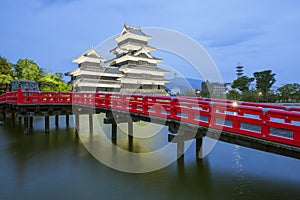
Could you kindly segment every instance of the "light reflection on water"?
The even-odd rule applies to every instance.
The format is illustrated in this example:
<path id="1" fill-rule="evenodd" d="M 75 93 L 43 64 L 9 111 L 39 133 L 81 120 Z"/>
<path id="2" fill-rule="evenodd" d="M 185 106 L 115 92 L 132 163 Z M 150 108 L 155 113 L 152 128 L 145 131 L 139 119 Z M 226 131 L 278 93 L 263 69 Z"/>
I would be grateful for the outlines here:
<path id="1" fill-rule="evenodd" d="M 69 128 L 64 126 L 64 117 L 61 117 L 59 129 L 53 126 L 54 119 L 52 118 L 50 135 L 45 135 L 43 131 L 44 123 L 42 118 L 35 119 L 34 129 L 31 135 L 23 136 L 20 127 L 12 128 L 0 124 L 0 176 L 1 180 L 0 199 L 99 199 L 183 199 L 295 199 L 299 197 L 300 175 L 300 161 L 295 159 L 285 157 L 220 142 L 219 141 L 208 157 L 201 160 L 196 160 L 194 144 L 188 149 L 184 157 L 167 167 L 157 171 L 143 174 L 128 174 L 111 169 L 100 163 L 89 154 L 82 144 L 79 138 L 75 136 L 72 120 Z M 148 151 L 154 147 L 159 147 L 166 143 L 166 135 L 158 134 L 155 143 L 141 139 L 134 139 L 132 148 L 136 151 Z M 121 133 L 117 143 L 122 149 L 130 148 L 126 135 Z M 109 129 L 109 125 L 104 125 L 104 128 Z"/>

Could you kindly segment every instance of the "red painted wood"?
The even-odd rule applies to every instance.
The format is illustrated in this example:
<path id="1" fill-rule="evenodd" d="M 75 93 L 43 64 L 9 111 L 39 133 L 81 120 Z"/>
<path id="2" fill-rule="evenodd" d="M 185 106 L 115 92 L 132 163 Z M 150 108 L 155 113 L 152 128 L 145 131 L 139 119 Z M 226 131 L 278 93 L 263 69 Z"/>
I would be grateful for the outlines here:
<path id="1" fill-rule="evenodd" d="M 20 89 L 16 92 L 10 92 L 0 95 L 0 104 L 7 103 L 21 105 L 83 105 L 93 107 L 104 108 L 154 116 L 171 119 L 201 126 L 209 127 L 257 138 L 296 146 L 300 146 L 300 107 L 286 107 L 277 105 L 247 102 L 239 102 L 239 105 L 234 105 L 232 100 L 225 100 L 205 98 L 179 97 L 146 95 L 132 94 L 123 94 L 99 92 L 94 93 L 88 92 L 82 92 L 78 93 L 74 92 L 22 92 Z M 278 128 L 291 131 L 293 132 L 293 138 L 288 138 L 270 134 L 270 128 Z M 262 128 L 260 132 L 250 130 L 242 129 L 241 123 L 251 124 Z M 217 124 L 217 119 L 228 120 L 232 122 L 230 127 L 221 124 Z M 203 121 L 199 120 L 199 116 L 205 116 L 209 121 Z"/>

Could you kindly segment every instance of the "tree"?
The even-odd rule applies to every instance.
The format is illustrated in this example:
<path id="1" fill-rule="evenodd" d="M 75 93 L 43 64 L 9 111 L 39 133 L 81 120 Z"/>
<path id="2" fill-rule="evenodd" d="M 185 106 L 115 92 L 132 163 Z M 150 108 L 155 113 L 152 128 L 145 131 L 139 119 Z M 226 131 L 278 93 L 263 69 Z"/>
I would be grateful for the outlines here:
<path id="1" fill-rule="evenodd" d="M 201 97 L 210 98 L 211 96 L 212 93 L 213 95 L 213 92 L 208 90 L 201 90 L 200 95 Z"/>
<path id="2" fill-rule="evenodd" d="M 2 93 L 5 89 L 7 84 L 8 84 L 13 80 L 12 65 L 6 58 L 0 56 L 0 90 L 2 90 Z"/>
<path id="3" fill-rule="evenodd" d="M 252 81 L 253 83 L 254 79 L 255 78 L 250 78 L 246 76 L 243 76 L 235 80 L 234 81 L 231 87 L 234 88 L 235 88 L 241 91 L 241 92 L 245 92 L 249 90 L 249 87 Z"/>
<path id="4" fill-rule="evenodd" d="M 238 92 L 234 90 L 230 90 L 227 94 L 227 99 L 234 100 L 240 100 L 241 96 L 242 95 Z"/>
<path id="5" fill-rule="evenodd" d="M 254 77 L 256 81 L 256 89 L 261 92 L 262 92 L 262 96 L 265 98 L 267 93 L 275 82 L 276 82 L 275 75 L 277 75 L 271 72 L 273 71 L 269 70 L 264 70 L 266 71 L 256 72 L 254 73 Z"/>
<path id="6" fill-rule="evenodd" d="M 296 83 L 292 83 L 294 84 L 286 84 L 278 88 L 277 90 L 279 94 L 281 99 L 285 101 L 288 101 L 290 99 L 294 99 L 299 100 L 300 94 L 300 84 Z"/>
<path id="7" fill-rule="evenodd" d="M 242 95 L 241 100 L 244 101 L 251 102 L 255 102 L 259 101 L 259 96 L 257 91 L 253 90 L 249 90 L 242 93 Z"/>
<path id="8" fill-rule="evenodd" d="M 39 80 L 40 70 L 41 70 L 33 60 L 25 59 L 19 59 L 16 65 L 15 66 L 15 71 L 18 79 L 22 79 L 38 81 Z"/>
<path id="9" fill-rule="evenodd" d="M 60 92 L 65 91 L 70 91 L 71 89 L 71 85 L 64 82 L 63 77 L 64 77 L 62 73 L 59 73 L 53 74 L 45 72 L 45 76 L 41 77 L 39 80 L 39 86 L 41 90 L 46 91 L 56 91 Z"/>

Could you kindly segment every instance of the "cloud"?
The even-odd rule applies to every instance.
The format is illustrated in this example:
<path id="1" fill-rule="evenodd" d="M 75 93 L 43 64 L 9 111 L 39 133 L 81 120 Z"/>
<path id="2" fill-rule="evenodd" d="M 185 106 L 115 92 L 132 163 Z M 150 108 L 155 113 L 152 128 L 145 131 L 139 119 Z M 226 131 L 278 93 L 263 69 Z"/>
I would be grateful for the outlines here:
<path id="1" fill-rule="evenodd" d="M 142 1 L 138 0 L 128 1 L 119 0 L 113 1 L 83 0 L 26 0 L 20 1 L 16 4 L 9 0 L 1 0 L 0 5 L 0 18 L 5 31 L 0 32 L 0 54 L 15 62 L 18 58 L 29 57 L 35 60 L 43 67 L 50 68 L 54 71 L 61 71 L 63 66 L 68 70 L 75 66 L 71 63 L 72 59 L 93 45 L 95 46 L 107 38 L 120 32 L 124 22 L 134 26 L 149 27 L 160 27 L 173 29 L 181 32 L 193 38 L 205 47 L 217 63 L 226 81 L 235 79 L 234 68 L 238 61 L 244 64 L 249 72 L 260 70 L 262 67 L 269 66 L 281 72 L 277 80 L 298 82 L 298 76 L 294 71 L 297 67 L 299 62 L 300 42 L 300 29 L 298 25 L 300 18 L 299 8 L 300 1 L 287 2 L 272 0 L 261 1 L 257 0 L 249 1 L 236 1 L 232 0 L 222 1 L 213 0 L 209 1 L 194 0 L 180 1 L 169 0 L 163 1 Z"/>
<path id="2" fill-rule="evenodd" d="M 203 35 L 199 36 L 200 40 L 203 40 L 204 43 L 206 47 L 211 48 L 227 47 L 230 46 L 238 45 L 245 42 L 249 41 L 256 38 L 257 37 L 263 35 L 264 33 L 263 31 L 253 30 L 242 30 L 233 32 L 224 31 L 217 35 L 212 35 L 204 37 L 208 39 L 201 39 L 203 38 Z"/>

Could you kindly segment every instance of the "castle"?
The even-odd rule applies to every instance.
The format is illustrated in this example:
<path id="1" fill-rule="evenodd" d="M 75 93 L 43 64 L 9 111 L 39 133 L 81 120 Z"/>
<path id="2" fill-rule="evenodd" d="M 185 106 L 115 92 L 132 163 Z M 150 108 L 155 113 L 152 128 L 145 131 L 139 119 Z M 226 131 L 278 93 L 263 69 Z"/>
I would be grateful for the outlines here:
<path id="1" fill-rule="evenodd" d="M 169 72 L 156 65 L 163 60 L 152 56 L 151 52 L 156 50 L 155 48 L 148 45 L 148 42 L 152 37 L 144 33 L 140 28 L 129 26 L 125 24 L 120 34 L 113 39 L 117 42 L 117 46 L 109 52 L 115 55 L 114 59 L 107 60 L 98 54 L 94 48 L 92 48 L 73 60 L 73 62 L 79 63 L 77 68 L 70 72 L 66 73 L 67 76 L 71 76 L 71 81 L 74 91 L 93 91 L 116 92 L 130 94 L 145 94 L 168 95 L 165 89 L 165 83 L 170 82 L 163 77 Z"/>

